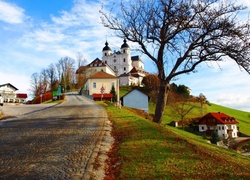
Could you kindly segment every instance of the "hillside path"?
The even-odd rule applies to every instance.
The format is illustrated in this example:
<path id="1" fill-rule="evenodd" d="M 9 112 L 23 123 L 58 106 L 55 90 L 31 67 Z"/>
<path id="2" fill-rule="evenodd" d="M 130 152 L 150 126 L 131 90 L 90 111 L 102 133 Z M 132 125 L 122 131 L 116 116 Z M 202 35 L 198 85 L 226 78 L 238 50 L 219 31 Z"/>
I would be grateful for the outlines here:
<path id="1" fill-rule="evenodd" d="M 94 102 L 74 93 L 66 94 L 66 101 L 60 104 L 44 105 L 40 105 L 4 106 L 0 109 L 4 114 L 17 116 L 17 118 L 2 120 L 0 124 L 0 179 L 91 179 L 103 179 L 104 175 L 104 162 L 106 157 L 106 153 L 109 149 L 112 143 L 112 139 L 110 135 L 111 127 L 104 108 Z M 99 166 L 95 168 L 96 159 Z"/>

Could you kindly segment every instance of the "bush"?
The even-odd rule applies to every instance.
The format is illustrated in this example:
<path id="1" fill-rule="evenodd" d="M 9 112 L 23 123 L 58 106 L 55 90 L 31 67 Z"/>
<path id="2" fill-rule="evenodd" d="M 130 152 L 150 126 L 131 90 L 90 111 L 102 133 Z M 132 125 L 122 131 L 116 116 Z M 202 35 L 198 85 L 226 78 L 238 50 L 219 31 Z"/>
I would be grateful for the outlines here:
<path id="1" fill-rule="evenodd" d="M 221 140 L 217 132 L 215 130 L 212 134 L 211 139 L 211 143 L 216 144 L 218 143 L 216 142 L 219 142 Z"/>

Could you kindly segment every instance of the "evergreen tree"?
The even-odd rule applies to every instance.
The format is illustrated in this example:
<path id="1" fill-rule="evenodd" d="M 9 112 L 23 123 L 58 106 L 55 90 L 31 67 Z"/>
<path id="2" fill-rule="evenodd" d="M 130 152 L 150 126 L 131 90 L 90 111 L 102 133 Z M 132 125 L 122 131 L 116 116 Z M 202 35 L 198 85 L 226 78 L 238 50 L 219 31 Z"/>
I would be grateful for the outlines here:
<path id="1" fill-rule="evenodd" d="M 216 144 L 218 144 L 216 143 L 220 141 L 220 138 L 217 132 L 215 130 L 212 134 L 211 139 L 211 143 Z"/>
<path id="2" fill-rule="evenodd" d="M 113 101 L 116 102 L 117 100 L 117 95 L 115 89 L 115 87 L 113 85 L 110 91 L 110 92 L 113 96 Z"/>

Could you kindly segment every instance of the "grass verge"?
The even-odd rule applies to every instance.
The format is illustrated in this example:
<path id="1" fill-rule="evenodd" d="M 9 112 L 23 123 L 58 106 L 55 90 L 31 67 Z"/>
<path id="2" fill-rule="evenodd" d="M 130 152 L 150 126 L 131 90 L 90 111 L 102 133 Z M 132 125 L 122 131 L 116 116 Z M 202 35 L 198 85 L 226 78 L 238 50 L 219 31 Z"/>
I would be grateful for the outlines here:
<path id="1" fill-rule="evenodd" d="M 112 156 L 109 160 L 112 164 L 113 170 L 116 166 L 115 174 L 112 177 L 116 179 L 250 179 L 250 158 L 222 148 L 207 143 L 203 138 L 168 126 L 164 127 L 147 120 L 142 112 L 139 114 L 128 108 L 117 109 L 114 105 L 108 104 L 105 107 L 113 124 L 113 135 L 116 141 L 112 150 Z"/>

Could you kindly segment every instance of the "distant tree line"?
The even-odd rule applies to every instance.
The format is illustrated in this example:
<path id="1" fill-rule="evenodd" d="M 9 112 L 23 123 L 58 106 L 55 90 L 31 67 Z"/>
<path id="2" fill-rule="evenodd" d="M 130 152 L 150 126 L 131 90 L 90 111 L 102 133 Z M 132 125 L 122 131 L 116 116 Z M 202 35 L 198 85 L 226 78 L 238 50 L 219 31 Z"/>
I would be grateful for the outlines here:
<path id="1" fill-rule="evenodd" d="M 81 66 L 85 65 L 87 61 L 84 59 L 81 53 L 78 53 L 76 57 L 78 58 L 76 60 L 66 56 L 58 60 L 58 62 L 54 64 L 52 62 L 47 68 L 43 68 L 40 72 L 36 72 L 31 75 L 30 84 L 31 88 L 30 90 L 34 98 L 35 97 L 40 95 L 40 91 L 43 90 L 43 93 L 50 91 L 56 91 L 59 85 L 61 86 L 62 91 L 67 92 L 65 91 L 69 91 L 73 89 L 78 89 L 82 87 L 85 81 L 85 79 L 80 75 L 76 75 L 75 70 L 76 72 L 76 65 L 78 69 Z"/>
<path id="2" fill-rule="evenodd" d="M 160 85 L 160 81 L 158 78 L 157 74 L 149 74 L 143 78 L 142 83 L 144 85 L 143 89 L 145 93 L 146 93 L 150 96 L 152 101 L 155 102 L 157 101 L 157 97 Z M 183 99 L 184 98 L 189 98 L 190 96 L 190 88 L 184 85 L 176 85 L 175 83 L 171 83 L 173 84 L 170 84 L 168 88 L 169 88 L 170 92 L 170 96 L 167 102 L 168 103 L 179 101 Z"/>

